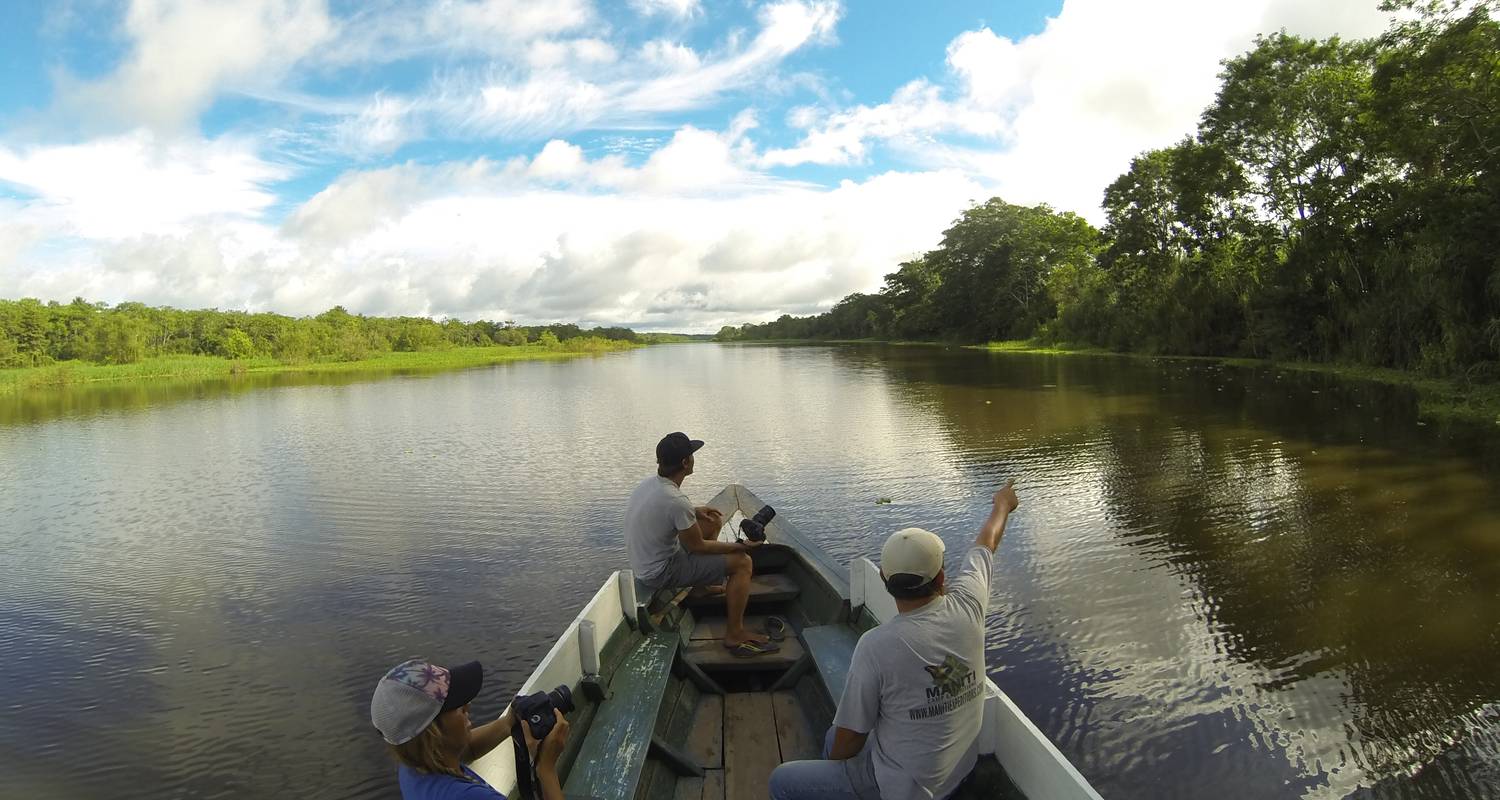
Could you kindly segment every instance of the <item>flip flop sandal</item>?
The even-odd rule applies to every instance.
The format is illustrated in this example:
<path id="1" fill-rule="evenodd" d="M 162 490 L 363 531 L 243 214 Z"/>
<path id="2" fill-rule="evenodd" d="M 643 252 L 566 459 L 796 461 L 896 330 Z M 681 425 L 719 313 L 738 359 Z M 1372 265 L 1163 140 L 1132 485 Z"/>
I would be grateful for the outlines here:
<path id="1" fill-rule="evenodd" d="M 733 656 L 740 658 L 749 658 L 779 652 L 780 647 L 776 644 L 748 641 L 732 646 L 727 646 Z"/>
<path id="2" fill-rule="evenodd" d="M 777 616 L 769 616 L 765 622 L 765 632 L 772 642 L 779 642 L 784 640 L 789 626 L 785 619 Z"/>

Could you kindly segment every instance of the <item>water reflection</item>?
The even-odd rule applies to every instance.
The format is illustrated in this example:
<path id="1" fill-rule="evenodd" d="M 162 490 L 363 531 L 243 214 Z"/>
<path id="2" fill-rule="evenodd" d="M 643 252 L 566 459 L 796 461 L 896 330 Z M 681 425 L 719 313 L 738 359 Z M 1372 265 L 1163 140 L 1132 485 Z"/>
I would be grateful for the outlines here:
<path id="1" fill-rule="evenodd" d="M 371 676 L 402 657 L 483 658 L 489 675 L 476 712 L 493 715 L 599 581 L 624 558 L 616 529 L 619 500 L 649 467 L 651 445 L 663 430 L 685 429 L 710 441 L 687 490 L 700 500 L 732 479 L 749 483 L 841 559 L 876 553 L 885 533 L 911 523 L 939 530 L 955 553 L 971 538 L 995 483 L 1019 475 L 1024 505 L 1002 547 L 988 637 L 991 673 L 1109 798 L 1476 797 L 1499 793 L 1500 693 L 1491 666 L 1500 647 L 1500 540 L 1494 436 L 1418 427 L 1409 394 L 1274 370 L 1230 370 L 1196 363 L 1036 357 L 923 348 L 662 347 L 584 362 L 518 364 L 420 377 L 263 376 L 208 385 L 135 385 L 30 396 L 0 407 L 0 648 L 29 679 L 6 700 L 0 748 L 16 756 L 9 786 L 26 796 L 210 794 L 389 797 L 389 769 L 364 718 Z"/>
<path id="2" fill-rule="evenodd" d="M 1129 369 L 1080 359 L 1009 357 L 955 368 L 954 359 L 888 358 L 885 363 L 918 390 L 905 395 L 912 409 L 942 413 L 955 446 L 983 478 L 1011 470 L 1030 477 L 1028 499 L 1043 501 L 1046 529 L 1006 561 L 1007 597 L 1026 613 L 1010 620 L 990 637 L 1005 666 L 999 678 L 1034 717 L 1046 718 L 1079 764 L 1096 764 L 1106 796 L 1343 796 L 1368 783 L 1390 797 L 1480 796 L 1476 766 L 1494 759 L 1493 702 L 1500 690 L 1492 665 L 1499 654 L 1500 516 L 1492 506 L 1497 483 L 1480 458 L 1447 452 L 1428 435 L 1415 455 L 1405 444 L 1421 436 L 1409 396 L 1380 387 L 1333 385 L 1322 378 L 1162 364 Z M 1279 769 L 1238 749 L 1280 752 L 1285 761 Z M 1038 625 L 1067 632 L 1057 643 L 1034 637 Z M 1379 778 L 1420 773 L 1423 780 L 1405 782 Z M 1060 696 L 1057 685 L 1080 687 L 1073 697 Z M 1131 745 L 1099 748 L 1100 737 Z"/>

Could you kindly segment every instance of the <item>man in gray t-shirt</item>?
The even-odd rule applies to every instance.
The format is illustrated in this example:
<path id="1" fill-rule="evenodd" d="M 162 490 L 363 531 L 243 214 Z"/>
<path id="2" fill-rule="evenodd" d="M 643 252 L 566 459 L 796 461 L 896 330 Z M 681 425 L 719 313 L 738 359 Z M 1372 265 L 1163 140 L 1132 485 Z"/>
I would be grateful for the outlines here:
<path id="1" fill-rule="evenodd" d="M 835 800 L 940 800 L 952 794 L 975 765 L 984 704 L 984 623 L 988 605 L 993 554 L 1018 500 L 1010 482 L 992 498 L 992 511 L 953 579 L 947 580 L 943 567 L 944 543 L 933 532 L 907 527 L 889 537 L 881 553 L 881 573 L 898 607 L 898 616 L 865 633 L 857 643 L 822 761 L 788 762 L 773 771 L 770 786 L 772 800 L 831 798 Z"/>
<path id="2" fill-rule="evenodd" d="M 629 558 L 635 576 L 652 588 L 702 587 L 726 593 L 726 632 L 723 643 L 737 656 L 751 657 L 777 651 L 780 647 L 744 630 L 743 619 L 749 596 L 753 565 L 748 551 L 759 543 L 718 542 L 722 514 L 711 507 L 694 507 L 680 487 L 695 467 L 694 453 L 705 444 L 678 431 L 663 438 L 656 447 L 658 473 L 642 481 L 631 494 L 624 519 L 624 531 Z"/>

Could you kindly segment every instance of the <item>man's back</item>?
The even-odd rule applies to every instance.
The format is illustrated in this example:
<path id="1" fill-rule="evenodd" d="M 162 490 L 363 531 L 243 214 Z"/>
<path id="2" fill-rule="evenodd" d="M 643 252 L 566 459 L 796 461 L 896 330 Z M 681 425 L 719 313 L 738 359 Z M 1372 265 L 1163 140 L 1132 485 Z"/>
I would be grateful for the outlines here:
<path id="1" fill-rule="evenodd" d="M 671 479 L 653 475 L 642 481 L 631 494 L 624 519 L 624 531 L 630 563 L 638 578 L 650 584 L 660 576 L 666 565 L 680 549 L 677 539 L 678 531 L 685 530 L 696 522 L 696 514 L 690 500 Z"/>
<path id="2" fill-rule="evenodd" d="M 968 552 L 960 572 L 948 586 L 946 594 L 913 611 L 905 612 L 866 633 L 855 648 L 849 678 L 834 724 L 850 730 L 871 732 L 862 757 L 871 758 L 881 795 L 889 800 L 930 796 L 940 798 L 951 792 L 972 768 L 977 757 L 977 741 L 982 721 L 985 678 L 984 651 L 984 620 L 990 592 L 991 551 L 977 545 Z"/>

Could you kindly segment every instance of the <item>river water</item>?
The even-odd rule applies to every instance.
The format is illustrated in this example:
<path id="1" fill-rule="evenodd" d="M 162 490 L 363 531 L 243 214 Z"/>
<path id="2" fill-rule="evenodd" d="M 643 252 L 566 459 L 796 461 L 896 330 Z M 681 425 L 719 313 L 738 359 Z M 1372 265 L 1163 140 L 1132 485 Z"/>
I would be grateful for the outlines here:
<path id="1" fill-rule="evenodd" d="M 567 362 L 525 363 L 430 375 L 294 377 L 56 392 L 0 402 L 0 649 L 8 679 L 0 700 L 0 798 L 396 797 L 392 770 L 367 719 L 369 694 L 384 669 L 412 654 L 487 665 L 475 722 L 491 719 L 602 579 L 625 559 L 617 528 L 627 490 L 651 470 L 655 439 L 678 428 L 709 442 L 685 488 L 701 502 L 732 480 L 746 483 L 839 559 L 876 554 L 886 533 L 914 523 L 940 532 L 956 555 L 984 518 L 991 489 L 1014 476 L 1023 502 L 1000 548 L 988 637 L 989 674 L 1108 798 L 1435 798 L 1500 796 L 1500 445 L 1490 433 L 1421 426 L 1405 392 L 1310 375 L 1138 359 L 1012 355 L 939 348 L 681 345 Z"/>

